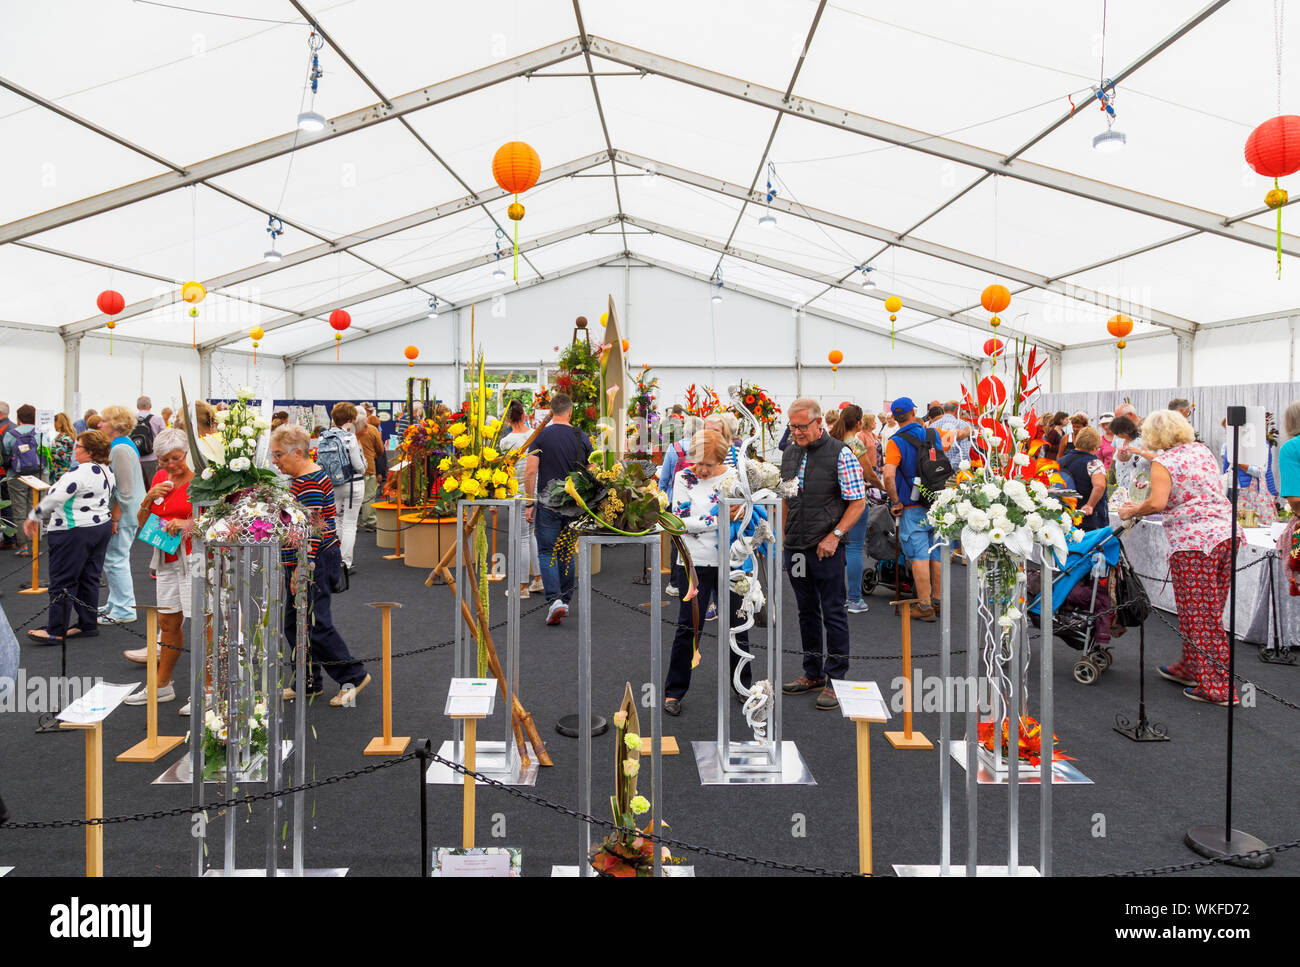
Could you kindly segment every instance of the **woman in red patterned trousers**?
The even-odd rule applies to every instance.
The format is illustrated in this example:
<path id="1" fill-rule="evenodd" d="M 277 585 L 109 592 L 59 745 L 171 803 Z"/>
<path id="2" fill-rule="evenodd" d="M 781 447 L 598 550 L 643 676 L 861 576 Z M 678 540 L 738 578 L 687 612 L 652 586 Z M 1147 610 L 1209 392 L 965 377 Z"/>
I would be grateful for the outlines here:
<path id="1" fill-rule="evenodd" d="M 1204 444 L 1197 443 L 1190 423 L 1177 411 L 1161 410 L 1149 415 L 1142 423 L 1143 443 L 1158 454 L 1152 462 L 1150 495 L 1142 504 L 1127 503 L 1117 511 L 1122 520 L 1159 512 L 1171 547 L 1170 567 L 1183 644 L 1181 660 L 1158 668 L 1160 675 L 1185 686 L 1183 695 L 1193 700 L 1222 705 L 1238 701 L 1228 677 L 1229 649 L 1223 626 L 1223 613 L 1229 590 L 1232 562 L 1231 533 L 1232 505 L 1222 493 L 1218 460 Z"/>

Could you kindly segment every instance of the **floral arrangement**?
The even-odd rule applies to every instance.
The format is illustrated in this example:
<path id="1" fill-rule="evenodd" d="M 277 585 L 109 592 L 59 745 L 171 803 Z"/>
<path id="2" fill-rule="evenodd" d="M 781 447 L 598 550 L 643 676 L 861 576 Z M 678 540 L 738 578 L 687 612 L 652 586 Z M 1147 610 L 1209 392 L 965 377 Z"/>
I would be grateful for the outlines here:
<path id="1" fill-rule="evenodd" d="M 533 399 L 533 406 L 534 410 L 544 410 L 549 411 L 551 407 L 551 394 L 546 386 L 542 385 L 534 394 Z"/>
<path id="2" fill-rule="evenodd" d="M 227 494 L 203 512 L 195 524 L 195 529 L 208 542 L 231 544 L 252 544 L 273 543 L 282 546 L 297 545 L 322 529 L 323 524 L 318 514 L 310 513 L 284 489 L 271 484 L 261 484 Z"/>
<path id="3" fill-rule="evenodd" d="M 450 437 L 451 451 L 436 464 L 441 475 L 439 488 L 443 496 L 473 501 L 477 499 L 507 499 L 518 495 L 518 482 L 514 470 L 519 454 L 513 450 L 503 452 L 496 447 L 503 424 L 499 419 L 487 416 L 483 355 L 479 354 L 480 389 L 471 397 L 468 413 L 457 414 L 462 418 L 446 427 Z"/>
<path id="4" fill-rule="evenodd" d="M 448 501 L 442 494 L 441 461 L 453 452 L 453 441 L 457 434 L 455 427 L 463 427 L 466 418 L 463 410 L 455 413 L 436 414 L 409 425 L 398 447 L 401 458 L 407 462 L 409 473 L 398 473 L 397 485 L 403 504 L 414 507 L 422 507 L 432 504 L 431 510 L 435 516 L 444 516 L 449 512 Z"/>
<path id="5" fill-rule="evenodd" d="M 225 703 L 220 703 L 217 709 L 207 709 L 204 718 L 203 747 L 203 780 L 210 781 L 224 775 L 227 763 L 228 726 L 226 719 L 227 709 Z M 267 706 L 263 699 L 257 697 L 247 718 L 246 748 L 249 763 L 269 750 L 269 730 L 267 724 Z M 241 768 L 248 763 L 241 763 Z"/>
<path id="6" fill-rule="evenodd" d="M 649 365 L 643 365 L 640 372 L 635 376 L 635 391 L 627 408 L 627 414 L 631 421 L 627 428 L 627 441 L 632 453 L 645 458 L 650 458 L 649 443 L 651 436 L 650 428 L 653 424 L 660 421 L 660 417 L 655 406 L 659 382 L 657 377 L 647 378 L 646 374 L 652 369 Z"/>
<path id="7" fill-rule="evenodd" d="M 716 413 L 724 412 L 726 408 L 722 403 L 717 393 L 712 387 L 704 386 L 697 392 L 696 386 L 693 382 L 686 388 L 684 405 L 687 413 L 701 418 L 705 418 Z"/>
<path id="8" fill-rule="evenodd" d="M 212 501 L 232 492 L 263 484 L 277 483 L 279 479 L 272 469 L 253 466 L 259 436 L 270 428 L 269 421 L 248 409 L 248 402 L 255 394 L 251 388 L 245 387 L 239 390 L 235 403 L 227 410 L 219 410 L 214 414 L 218 429 L 197 441 L 199 453 L 205 465 L 190 486 L 190 496 L 195 501 Z"/>
<path id="9" fill-rule="evenodd" d="M 571 424 L 589 435 L 595 433 L 601 410 L 600 370 L 601 360 L 597 351 L 593 349 L 586 338 L 573 342 L 562 351 L 559 358 L 560 373 L 556 381 L 556 389 L 570 396 L 573 401 Z"/>
<path id="10" fill-rule="evenodd" d="M 620 877 L 652 876 L 655 844 L 651 838 L 655 824 L 652 818 L 643 829 L 639 826 L 640 818 L 650 811 L 651 803 L 637 792 L 637 777 L 639 772 L 642 741 L 639 731 L 639 720 L 630 683 L 625 683 L 625 691 L 620 708 L 612 717 L 615 728 L 615 771 L 616 791 L 610 800 L 614 821 L 619 827 L 592 849 L 590 860 L 592 866 L 600 875 Z M 667 847 L 662 847 L 661 860 L 671 860 Z"/>
<path id="11" fill-rule="evenodd" d="M 738 396 L 759 424 L 764 449 L 773 435 L 776 424 L 782 412 L 781 408 L 759 385 L 742 381 L 739 385 Z"/>
<path id="12" fill-rule="evenodd" d="M 1041 766 L 1041 725 L 1029 715 L 1020 717 L 1018 749 L 1019 759 L 1034 767 Z M 993 721 L 978 722 L 978 741 L 986 750 L 993 752 L 993 740 L 995 725 Z M 1009 758 L 1009 721 L 1003 718 L 1001 733 L 1001 755 L 1004 759 Z M 1053 760 L 1073 760 L 1071 757 L 1056 749 L 1058 738 L 1054 733 L 1052 737 Z"/>

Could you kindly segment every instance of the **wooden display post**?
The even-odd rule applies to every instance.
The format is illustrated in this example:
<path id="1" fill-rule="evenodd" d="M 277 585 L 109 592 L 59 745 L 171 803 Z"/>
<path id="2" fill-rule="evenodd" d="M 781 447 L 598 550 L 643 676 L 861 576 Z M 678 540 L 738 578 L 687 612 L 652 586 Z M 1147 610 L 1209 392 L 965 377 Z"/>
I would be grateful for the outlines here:
<path id="1" fill-rule="evenodd" d="M 860 873 L 869 877 L 873 872 L 871 793 L 871 773 L 869 739 L 869 725 L 873 723 L 883 723 L 886 719 L 854 717 L 850 719 L 855 723 L 856 740 L 858 811 L 859 856 Z"/>
<path id="2" fill-rule="evenodd" d="M 496 507 L 492 507 L 492 540 L 491 559 L 495 562 L 497 558 L 498 511 Z M 489 582 L 496 583 L 505 580 L 507 575 L 504 570 L 499 571 L 494 566 L 489 572 L 487 579 Z"/>
<path id="3" fill-rule="evenodd" d="M 103 770 L 102 766 L 103 738 L 102 720 L 87 724 L 61 722 L 60 727 L 64 729 L 82 729 L 85 735 L 85 819 L 95 819 L 103 816 Z M 86 877 L 103 877 L 103 846 L 104 828 L 102 824 L 85 826 L 86 866 Z"/>
<path id="4" fill-rule="evenodd" d="M 31 543 L 31 565 L 32 573 L 30 587 L 19 589 L 18 594 L 27 595 L 44 594 L 48 593 L 48 588 L 40 586 L 39 577 L 40 530 L 39 525 Z M 27 484 L 32 492 L 30 506 L 35 506 L 39 501 L 41 493 L 49 489 L 50 484 L 28 475 L 18 478 L 22 482 Z M 23 522 L 15 522 L 17 526 L 21 527 Z"/>
<path id="5" fill-rule="evenodd" d="M 405 557 L 402 548 L 402 507 L 400 485 L 397 494 L 395 521 L 396 531 L 395 538 L 394 553 L 382 557 L 386 560 L 401 560 Z"/>
<path id="6" fill-rule="evenodd" d="M 383 734 L 372 739 L 365 748 L 363 754 L 376 756 L 385 755 L 402 755 L 410 741 L 410 737 L 394 737 L 392 733 L 392 717 L 391 612 L 393 608 L 401 608 L 402 604 L 394 602 L 372 602 L 369 606 L 382 609 L 382 722 Z"/>
<path id="7" fill-rule="evenodd" d="M 902 732 L 884 732 L 885 737 L 895 749 L 913 749 L 928 750 L 933 748 L 933 744 L 919 731 L 914 732 L 912 726 L 913 702 L 910 627 L 910 609 L 913 599 L 903 599 L 890 602 L 890 604 L 901 608 L 902 632 L 902 654 L 904 685 L 904 728 Z"/>
<path id="8" fill-rule="evenodd" d="M 182 736 L 158 736 L 157 693 L 157 661 L 158 657 L 157 626 L 157 609 L 153 606 L 143 606 L 146 613 L 147 663 L 146 687 L 148 692 L 146 738 L 132 746 L 116 757 L 117 762 L 154 762 L 171 751 L 185 740 Z"/>
<path id="9" fill-rule="evenodd" d="M 672 562 L 673 546 L 669 535 L 666 531 L 661 533 L 661 560 L 660 575 L 670 574 L 672 570 Z"/>
<path id="10" fill-rule="evenodd" d="M 466 774 L 463 778 L 463 814 L 462 847 L 469 850 L 474 847 L 475 831 L 475 801 L 476 779 Z M 464 768 L 471 773 L 476 770 L 476 724 L 478 719 L 486 716 L 479 715 L 452 715 L 453 719 L 460 718 L 464 723 Z"/>

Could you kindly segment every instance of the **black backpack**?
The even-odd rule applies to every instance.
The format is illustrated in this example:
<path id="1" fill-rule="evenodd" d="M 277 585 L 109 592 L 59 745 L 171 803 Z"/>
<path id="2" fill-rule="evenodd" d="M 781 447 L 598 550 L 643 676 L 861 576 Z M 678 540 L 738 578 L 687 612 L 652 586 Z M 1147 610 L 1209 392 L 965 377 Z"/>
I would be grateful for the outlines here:
<path id="1" fill-rule="evenodd" d="M 895 433 L 890 439 L 896 441 L 905 441 L 913 448 L 917 456 L 917 476 L 920 482 L 920 488 L 913 487 L 913 498 L 928 508 L 932 504 L 934 496 L 945 488 L 948 480 L 955 472 L 943 449 L 937 433 L 932 427 L 925 430 L 927 447 L 923 447 L 912 435 L 901 431 Z"/>
<path id="2" fill-rule="evenodd" d="M 137 423 L 130 432 L 129 437 L 142 457 L 153 455 L 154 441 L 154 431 L 151 424 L 151 416 L 137 417 Z"/>

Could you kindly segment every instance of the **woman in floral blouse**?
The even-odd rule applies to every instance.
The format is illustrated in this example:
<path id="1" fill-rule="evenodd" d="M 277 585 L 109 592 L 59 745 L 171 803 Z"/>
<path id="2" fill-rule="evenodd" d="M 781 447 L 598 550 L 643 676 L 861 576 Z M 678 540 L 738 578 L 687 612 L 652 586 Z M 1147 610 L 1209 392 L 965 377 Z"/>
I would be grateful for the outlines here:
<path id="1" fill-rule="evenodd" d="M 73 451 L 76 441 L 76 432 L 67 414 L 61 412 L 56 415 L 54 423 L 55 429 L 55 435 L 50 447 L 52 470 L 51 479 L 55 479 L 72 469 L 73 459 Z"/>
<path id="2" fill-rule="evenodd" d="M 1194 429 L 1181 413 L 1164 409 L 1148 416 L 1142 423 L 1142 441 L 1155 452 L 1151 465 L 1150 494 L 1142 504 L 1127 503 L 1117 511 L 1122 520 L 1162 512 L 1164 529 L 1171 546 L 1170 566 L 1183 646 L 1182 659 L 1176 663 L 1158 668 L 1162 676 L 1185 686 L 1184 693 L 1190 699 L 1222 705 L 1238 701 L 1228 677 L 1229 648 L 1222 625 L 1232 565 L 1231 531 L 1232 505 L 1222 493 L 1218 461 L 1208 447 L 1195 441 Z"/>

